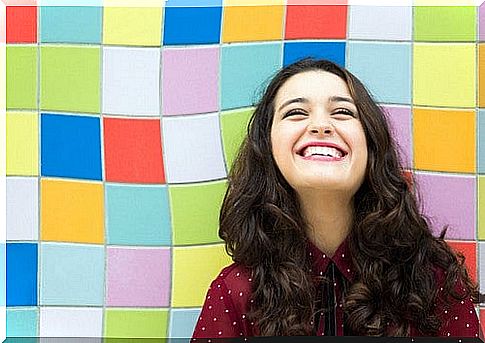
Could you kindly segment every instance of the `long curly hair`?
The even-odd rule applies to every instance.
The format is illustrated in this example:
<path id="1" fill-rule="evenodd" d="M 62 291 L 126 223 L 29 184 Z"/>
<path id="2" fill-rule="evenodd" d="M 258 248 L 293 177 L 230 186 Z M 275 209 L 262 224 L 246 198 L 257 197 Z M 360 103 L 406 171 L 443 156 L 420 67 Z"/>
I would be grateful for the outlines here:
<path id="1" fill-rule="evenodd" d="M 445 279 L 443 290 L 447 297 L 459 300 L 469 297 L 478 302 L 477 286 L 470 278 L 465 267 L 463 255 L 454 253 L 444 240 L 445 227 L 439 237 L 434 237 L 425 217 L 420 213 L 417 196 L 405 176 L 383 111 L 374 101 L 362 83 L 348 71 L 327 60 L 306 59 L 294 63 L 280 70 L 269 83 L 249 122 L 247 134 L 228 176 L 228 186 L 221 209 L 219 234 L 226 244 L 226 249 L 235 262 L 248 267 L 252 273 L 252 306 L 248 315 L 257 325 L 261 335 L 308 335 L 313 333 L 312 319 L 316 309 L 316 287 L 314 278 L 308 272 L 311 263 L 307 253 L 308 242 L 307 231 L 308 226 L 302 214 L 296 193 L 281 174 L 273 158 L 270 134 L 274 111 L 274 100 L 279 89 L 293 75 L 308 71 L 325 71 L 335 74 L 345 81 L 356 105 L 367 140 L 368 158 L 365 180 L 353 198 L 354 216 L 349 235 L 349 246 L 357 276 L 356 281 L 348 288 L 344 300 L 346 335 L 408 336 L 411 324 L 424 335 L 436 335 L 441 323 L 433 311 L 437 297 L 435 270 L 441 269 Z M 464 292 L 457 293 L 455 286 L 459 280 L 463 286 Z"/>

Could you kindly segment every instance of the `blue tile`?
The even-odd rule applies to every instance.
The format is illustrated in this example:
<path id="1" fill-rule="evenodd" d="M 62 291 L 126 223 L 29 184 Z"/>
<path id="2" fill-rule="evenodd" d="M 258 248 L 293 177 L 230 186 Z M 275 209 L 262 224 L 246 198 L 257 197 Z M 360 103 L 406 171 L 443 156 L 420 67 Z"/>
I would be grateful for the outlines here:
<path id="1" fill-rule="evenodd" d="M 194 44 L 206 44 L 219 43 L 220 39 L 222 10 L 222 7 L 166 7 L 164 20 L 165 24 L 164 29 L 163 45 Z"/>
<path id="2" fill-rule="evenodd" d="M 326 59 L 332 61 L 341 66 L 345 66 L 345 42 L 289 42 L 284 44 L 284 60 L 283 65 L 285 66 L 304 58 L 309 57 L 317 59 Z"/>
<path id="3" fill-rule="evenodd" d="M 478 172 L 484 175 L 485 171 L 485 110 L 481 108 L 478 112 L 478 123 L 477 140 L 478 152 L 477 157 L 478 161 L 477 166 L 478 164 Z"/>
<path id="4" fill-rule="evenodd" d="M 57 305 L 102 306 L 104 298 L 104 246 L 91 246 L 71 244 L 61 244 L 43 243 L 41 248 L 41 274 L 40 301 L 41 305 Z"/>
<path id="5" fill-rule="evenodd" d="M 98 180 L 102 179 L 101 164 L 100 122 L 98 117 L 88 117 L 46 114 L 42 114 L 41 119 L 41 172 L 42 176 L 53 176 Z"/>
<path id="6" fill-rule="evenodd" d="M 172 309 L 170 319 L 170 332 L 169 337 L 176 338 L 184 338 L 191 337 L 197 320 L 200 314 L 200 309 Z"/>
<path id="7" fill-rule="evenodd" d="M 261 94 L 267 83 L 271 78 L 281 67 L 281 43 L 271 44 L 253 44 L 233 45 L 223 46 L 221 56 L 221 109 L 229 109 L 251 106 L 257 102 Z"/>
<path id="8" fill-rule="evenodd" d="M 28 306 L 37 305 L 37 263 L 38 259 L 37 248 L 37 244 L 25 243 L 7 243 L 7 259 L 6 263 L 7 269 L 7 287 L 6 291 L 7 295 L 7 306 Z"/>
<path id="9" fill-rule="evenodd" d="M 411 43 L 379 43 L 357 42 L 349 42 L 349 48 L 347 66 L 349 70 L 361 80 L 375 97 L 378 102 L 404 104 L 411 104 Z"/>
<path id="10" fill-rule="evenodd" d="M 107 236 L 107 240 L 108 244 L 122 245 L 170 245 L 171 241 L 171 232 L 168 193 L 166 186 L 151 186 L 117 185 L 108 184 L 105 186 L 106 192 Z"/>
<path id="11" fill-rule="evenodd" d="M 72 6 L 52 6 L 46 7 L 42 6 L 40 9 L 40 18 L 41 22 L 40 29 L 40 38 L 41 42 L 61 42 L 84 43 L 101 43 L 102 7 Z"/>
<path id="12" fill-rule="evenodd" d="M 221 7 L 224 1 L 220 0 L 166 0 L 165 5 L 165 7 Z"/>
<path id="13" fill-rule="evenodd" d="M 38 318 L 39 316 L 37 308 L 27 308 L 17 309 L 7 308 L 6 327 L 6 333 L 7 337 L 33 337 L 38 336 Z M 22 343 L 27 343 L 27 341 L 22 340 Z"/>

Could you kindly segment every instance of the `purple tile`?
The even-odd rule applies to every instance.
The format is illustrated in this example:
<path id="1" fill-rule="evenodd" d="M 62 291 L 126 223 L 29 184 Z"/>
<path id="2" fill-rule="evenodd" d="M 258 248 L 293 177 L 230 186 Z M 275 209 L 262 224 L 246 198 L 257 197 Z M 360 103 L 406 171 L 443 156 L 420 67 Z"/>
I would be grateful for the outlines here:
<path id="1" fill-rule="evenodd" d="M 391 128 L 391 133 L 397 144 L 401 158 L 401 160 L 403 167 L 408 169 L 412 168 L 412 162 L 411 117 L 411 111 L 410 107 L 381 106 L 386 112 Z"/>
<path id="2" fill-rule="evenodd" d="M 135 307 L 161 307 L 169 305 L 170 278 L 170 268 L 171 262 L 169 249 L 165 248 L 126 248 L 108 247 L 107 252 L 107 289 L 106 306 L 112 306 Z"/>
<path id="3" fill-rule="evenodd" d="M 193 48 L 189 49 L 164 49 L 162 66 L 163 72 L 162 77 L 163 115 L 169 115 L 201 113 L 214 112 L 218 111 L 219 95 L 218 89 L 219 81 L 219 48 Z"/>
<path id="4" fill-rule="evenodd" d="M 445 224 L 450 226 L 448 230 L 445 238 L 450 239 L 462 239 L 475 240 L 476 222 L 476 204 L 475 200 L 476 186 L 475 176 L 462 176 L 439 174 L 415 173 L 415 178 L 422 201 L 422 207 L 425 215 L 430 219 L 434 234 L 438 235 Z"/>
<path id="5" fill-rule="evenodd" d="M 478 14 L 479 26 L 479 41 L 485 41 L 485 2 L 479 6 Z"/>

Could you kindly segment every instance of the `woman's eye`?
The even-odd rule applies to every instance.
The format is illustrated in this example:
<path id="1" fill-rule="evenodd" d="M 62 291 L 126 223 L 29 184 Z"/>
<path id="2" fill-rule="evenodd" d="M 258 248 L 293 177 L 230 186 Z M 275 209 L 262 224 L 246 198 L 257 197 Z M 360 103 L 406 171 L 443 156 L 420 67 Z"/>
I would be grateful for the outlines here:
<path id="1" fill-rule="evenodd" d="M 341 114 L 348 115 L 354 117 L 355 117 L 355 114 L 353 112 L 349 110 L 344 108 L 341 108 L 337 110 L 333 113 L 336 114 Z"/>
<path id="2" fill-rule="evenodd" d="M 282 117 L 285 118 L 292 116 L 296 116 L 300 115 L 302 116 L 306 116 L 306 112 L 303 111 L 298 109 L 296 109 L 288 112 Z"/>

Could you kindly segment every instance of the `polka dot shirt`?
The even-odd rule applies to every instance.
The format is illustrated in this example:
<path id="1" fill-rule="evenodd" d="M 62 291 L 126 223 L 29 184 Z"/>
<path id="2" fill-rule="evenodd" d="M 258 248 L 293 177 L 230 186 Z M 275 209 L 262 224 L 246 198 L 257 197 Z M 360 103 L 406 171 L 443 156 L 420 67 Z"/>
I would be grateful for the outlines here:
<path id="1" fill-rule="evenodd" d="M 258 336 L 259 332 L 256 324 L 249 319 L 247 314 L 253 301 L 251 297 L 251 290 L 252 280 L 250 270 L 235 263 L 222 270 L 218 276 L 211 284 L 207 293 L 203 307 L 192 337 L 192 342 L 196 342 L 200 338 L 221 338 Z M 443 323 L 438 336 L 465 337 L 478 337 L 479 323 L 471 298 L 451 303 L 438 297 L 436 309 L 436 313 Z M 328 257 L 315 246 L 309 242 L 308 253 L 312 261 L 312 266 L 309 272 L 316 276 L 322 276 L 326 273 L 330 263 L 333 262 L 340 275 L 350 282 L 355 281 L 355 276 L 349 252 L 348 242 L 346 239 L 337 250 L 333 257 Z M 342 295 L 343 290 L 341 278 L 337 278 L 333 284 L 335 297 L 335 332 L 338 337 L 345 334 Z M 311 322 L 316 328 L 316 334 L 320 336 L 325 335 L 325 329 L 326 321 L 323 313 L 319 316 L 314 317 L 317 323 Z M 444 272 L 436 272 L 437 285 L 442 285 L 445 277 Z M 415 327 L 411 327 L 411 336 L 421 336 Z M 458 283 L 455 288 L 458 290 L 463 287 Z"/>

